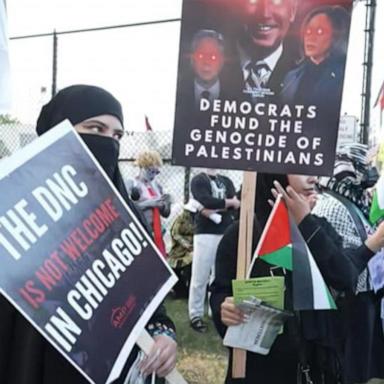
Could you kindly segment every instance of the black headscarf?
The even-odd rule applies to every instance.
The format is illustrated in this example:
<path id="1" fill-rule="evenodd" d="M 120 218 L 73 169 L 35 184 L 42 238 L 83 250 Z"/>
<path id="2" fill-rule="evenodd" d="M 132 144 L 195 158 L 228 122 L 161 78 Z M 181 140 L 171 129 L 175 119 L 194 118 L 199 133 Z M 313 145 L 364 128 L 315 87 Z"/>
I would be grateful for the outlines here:
<path id="1" fill-rule="evenodd" d="M 373 186 L 377 180 L 379 174 L 376 174 L 376 179 L 368 180 L 371 168 L 369 164 L 369 150 L 367 145 L 356 143 L 349 143 L 339 147 L 336 156 L 333 175 L 332 177 L 321 177 L 320 184 L 323 189 L 332 191 L 346 198 L 356 205 L 368 219 L 371 203 L 370 193 L 366 189 Z"/>
<path id="2" fill-rule="evenodd" d="M 37 120 L 36 131 L 39 136 L 41 135 L 65 119 L 69 119 L 72 124 L 75 125 L 89 118 L 104 115 L 111 115 L 116 117 L 124 126 L 123 114 L 121 105 L 117 99 L 111 94 L 105 90 L 99 87 L 87 85 L 72 85 L 60 91 L 43 107 Z"/>

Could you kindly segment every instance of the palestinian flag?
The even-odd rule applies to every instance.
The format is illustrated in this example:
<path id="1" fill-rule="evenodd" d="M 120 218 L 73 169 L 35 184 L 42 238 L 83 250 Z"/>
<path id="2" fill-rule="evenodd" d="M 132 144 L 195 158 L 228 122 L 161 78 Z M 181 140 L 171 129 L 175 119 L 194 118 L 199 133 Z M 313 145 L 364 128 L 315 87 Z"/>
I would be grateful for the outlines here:
<path id="1" fill-rule="evenodd" d="M 378 181 L 376 185 L 376 188 L 373 197 L 369 218 L 371 223 L 374 224 L 380 219 L 384 218 L 384 177 L 382 176 L 381 176 Z"/>
<path id="2" fill-rule="evenodd" d="M 335 303 L 326 285 L 322 276 L 310 251 L 293 220 L 289 216 L 288 211 L 280 195 L 275 203 L 260 240 L 254 255 L 251 269 L 257 257 L 270 264 L 292 271 L 293 291 L 293 300 L 294 310 L 313 310 L 336 309 Z"/>

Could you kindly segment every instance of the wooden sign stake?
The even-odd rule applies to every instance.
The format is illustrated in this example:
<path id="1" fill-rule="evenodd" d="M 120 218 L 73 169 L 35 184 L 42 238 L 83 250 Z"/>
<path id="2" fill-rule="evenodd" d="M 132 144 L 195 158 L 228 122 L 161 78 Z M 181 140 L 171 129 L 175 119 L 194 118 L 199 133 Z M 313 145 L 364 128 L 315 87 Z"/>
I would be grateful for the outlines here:
<path id="1" fill-rule="evenodd" d="M 253 224 L 254 216 L 254 208 L 256 193 L 256 180 L 257 176 L 256 172 L 251 172 L 245 171 L 243 177 L 242 191 L 241 198 L 240 223 L 239 228 L 237 262 L 237 279 L 246 279 L 247 274 L 251 259 L 252 251 Z M 241 349 L 234 348 L 233 351 L 232 378 L 244 378 L 246 373 L 246 351 Z"/>

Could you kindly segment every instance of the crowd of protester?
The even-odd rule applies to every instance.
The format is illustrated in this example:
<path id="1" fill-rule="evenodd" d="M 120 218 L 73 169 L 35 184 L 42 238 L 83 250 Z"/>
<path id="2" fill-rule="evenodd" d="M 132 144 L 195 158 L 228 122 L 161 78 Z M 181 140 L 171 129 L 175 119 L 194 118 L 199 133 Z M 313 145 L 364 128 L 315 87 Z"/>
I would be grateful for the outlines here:
<path id="1" fill-rule="evenodd" d="M 267 355 L 247 352 L 246 379 L 233 379 L 231 374 L 232 352 L 230 348 L 226 383 L 286 383 L 345 384 L 364 383 L 373 378 L 384 378 L 383 292 L 374 290 L 369 262 L 384 246 L 384 223 L 370 223 L 369 216 L 373 191 L 379 175 L 370 158 L 367 146 L 351 143 L 340 148 L 337 154 L 333 176 L 320 179 L 314 176 L 259 174 L 257 179 L 253 239 L 254 251 L 268 219 L 274 201 L 280 194 L 308 246 L 337 305 L 337 310 L 294 311 L 292 304 L 292 274 L 283 268 L 275 268 L 259 259 L 252 266 L 250 278 L 273 275 L 285 277 L 285 309 L 293 313 Z M 209 322 L 205 314 L 206 299 L 209 295 L 212 320 L 220 336 L 224 337 L 226 329 L 248 321 L 247 316 L 233 301 L 232 280 L 236 278 L 236 265 L 239 230 L 240 193 L 229 178 L 212 169 L 207 169 L 196 174 L 191 181 L 191 197 L 170 227 L 171 244 L 167 247 L 164 241 L 165 228 L 161 219 L 170 216 L 173 199 L 162 187 L 159 176 L 163 164 L 157 151 L 149 150 L 137 154 L 138 175 L 133 179 L 123 180 L 118 167 L 119 143 L 123 130 L 123 117 L 120 104 L 110 93 L 98 87 L 78 85 L 61 90 L 42 110 L 35 129 L 40 136 L 65 118 L 69 119 L 87 146 L 95 156 L 117 189 L 154 241 L 160 253 L 167 261 L 179 279 L 170 297 L 187 300 L 190 325 L 195 332 L 203 334 L 207 331 Z M 34 329 L 6 300 L 1 297 L 0 348 L 0 383 L 21 384 L 84 383 L 85 379 L 40 336 Z M 151 353 L 139 366 L 145 376 L 154 373 L 163 378 L 176 366 L 176 333 L 174 325 L 162 304 L 147 325 L 148 330 L 154 331 L 155 345 Z M 136 358 L 136 350 L 131 354 L 121 377 L 116 383 L 123 383 Z"/>
<path id="2" fill-rule="evenodd" d="M 257 180 L 253 243 L 254 251 L 268 219 L 274 200 L 281 194 L 288 209 L 308 246 L 337 305 L 337 311 L 327 310 L 294 311 L 292 303 L 292 275 L 282 268 L 276 268 L 258 259 L 250 272 L 250 278 L 273 275 L 285 277 L 285 308 L 295 314 L 286 324 L 267 355 L 247 352 L 246 379 L 235 379 L 231 378 L 232 352 L 230 347 L 226 383 L 295 383 L 348 384 L 368 382 L 372 378 L 384 378 L 384 325 L 381 311 L 383 291 L 375 292 L 372 285 L 368 263 L 384 246 L 384 224 L 372 224 L 368 220 L 374 187 L 379 176 L 371 161 L 367 146 L 359 144 L 341 146 L 337 154 L 333 176 L 328 178 L 311 176 L 291 175 L 259 174 Z M 239 226 L 238 213 L 241 203 L 232 181 L 211 168 L 195 174 L 191 181 L 191 198 L 170 226 L 171 243 L 167 255 L 169 263 L 179 278 L 171 296 L 175 299 L 187 299 L 190 325 L 194 331 L 204 334 L 207 330 L 210 322 L 205 313 L 205 299 L 210 296 L 208 311 L 220 336 L 224 337 L 227 328 L 248 321 L 247 316 L 233 303 L 232 280 L 236 278 L 236 267 Z"/>
<path id="3" fill-rule="evenodd" d="M 370 268 L 370 264 L 384 248 L 384 219 L 372 223 L 369 218 L 373 194 L 379 175 L 373 163 L 367 146 L 355 143 L 342 146 L 337 152 L 333 175 L 328 178 L 290 174 L 286 175 L 261 173 L 257 177 L 252 244 L 252 251 L 256 249 L 276 199 L 281 198 L 312 255 L 337 307 L 332 310 L 294 310 L 292 272 L 282 267 L 277 268 L 258 258 L 249 271 L 250 278 L 280 276 L 284 281 L 284 308 L 290 315 L 267 355 L 247 351 L 245 378 L 232 378 L 233 349 L 229 348 L 226 384 L 357 384 L 366 383 L 373 378 L 384 378 L 384 291 L 374 287 L 373 279 L 383 282 L 384 277 Z M 137 154 L 136 163 L 138 171 L 134 178 L 123 180 L 119 168 L 119 142 L 124 132 L 124 119 L 120 102 L 103 88 L 86 85 L 74 85 L 63 89 L 42 108 L 36 124 L 36 131 L 39 137 L 65 119 L 69 120 L 154 243 L 160 254 L 169 264 L 179 279 L 169 298 L 188 300 L 189 325 L 198 337 L 204 337 L 211 323 L 222 338 L 229 328 L 249 322 L 249 315 L 235 303 L 232 283 L 236 276 L 240 224 L 241 194 L 235 187 L 232 180 L 213 169 L 206 169 L 196 174 L 190 181 L 191 199 L 187 202 L 176 201 L 163 187 L 161 181 L 162 158 L 151 148 Z M 212 101 L 235 89 L 235 98 L 246 95 L 252 102 L 280 91 L 285 103 L 314 103 L 325 116 L 338 117 L 349 26 L 349 14 L 341 7 L 326 6 L 317 8 L 306 17 L 302 26 L 302 57 L 299 63 L 292 63 L 284 42 L 296 17 L 297 0 L 250 1 L 242 11 L 242 23 L 234 49 L 240 56 L 239 62 L 226 60 L 224 39 L 220 32 L 205 29 L 197 31 L 191 42 L 191 80 L 181 94 L 196 107 L 204 100 Z M 0 300 L 0 384 L 82 384 L 88 381 L 1 295 Z M 152 350 L 143 358 L 136 346 L 127 360 L 120 376 L 113 384 L 141 384 L 166 382 L 164 378 L 177 366 L 177 331 L 162 303 L 145 326 L 155 341 Z M 169 228 L 171 243 L 166 245 L 164 219 L 169 217 L 175 202 L 185 204 Z M 221 75 L 227 71 L 236 84 L 226 84 Z M 277 29 L 272 40 L 267 32 Z"/>

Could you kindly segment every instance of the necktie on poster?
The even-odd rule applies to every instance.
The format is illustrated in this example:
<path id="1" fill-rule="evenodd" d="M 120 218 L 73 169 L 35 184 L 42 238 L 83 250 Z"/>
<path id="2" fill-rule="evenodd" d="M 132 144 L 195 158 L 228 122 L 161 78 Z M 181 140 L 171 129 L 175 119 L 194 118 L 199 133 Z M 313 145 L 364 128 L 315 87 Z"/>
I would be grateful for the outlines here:
<path id="1" fill-rule="evenodd" d="M 210 91 L 206 90 L 205 90 L 201 92 L 201 99 L 203 99 L 210 100 L 211 96 L 211 95 Z"/>
<path id="2" fill-rule="evenodd" d="M 248 76 L 246 80 L 246 83 L 252 88 L 261 88 L 265 87 L 268 81 L 271 74 L 271 72 L 269 66 L 264 62 L 263 61 L 254 63 L 250 62 L 246 67 L 248 71 Z"/>

